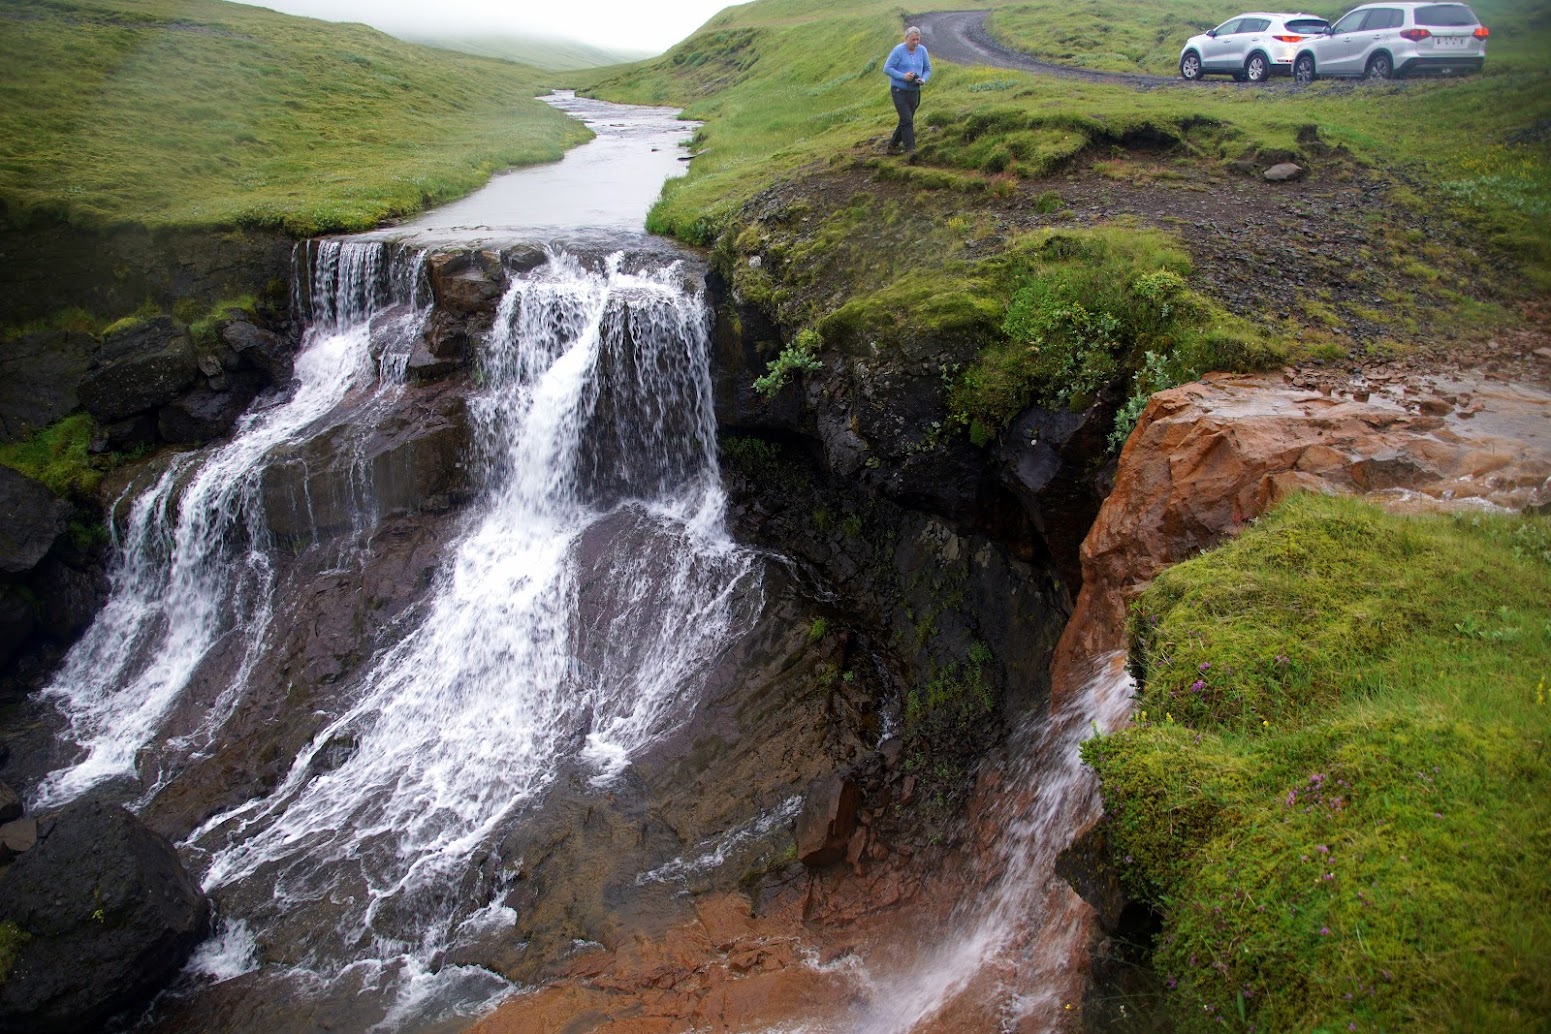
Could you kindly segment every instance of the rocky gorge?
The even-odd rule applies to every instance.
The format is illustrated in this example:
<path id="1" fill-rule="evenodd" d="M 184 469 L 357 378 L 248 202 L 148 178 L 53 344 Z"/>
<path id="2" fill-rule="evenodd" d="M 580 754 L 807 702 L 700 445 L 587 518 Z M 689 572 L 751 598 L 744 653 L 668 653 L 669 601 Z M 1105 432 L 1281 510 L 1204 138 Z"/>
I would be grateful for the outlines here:
<path id="1" fill-rule="evenodd" d="M 1403 505 L 1542 507 L 1551 465 L 1544 377 L 1514 384 L 1476 370 L 1429 378 L 1407 371 L 1320 369 L 1211 379 L 1154 397 L 1116 468 L 1106 468 L 1097 415 L 1028 410 L 994 450 L 926 438 L 944 406 L 940 368 L 955 346 L 924 338 L 897 355 L 838 357 L 767 399 L 749 388 L 781 331 L 717 271 L 675 255 L 682 284 L 708 283 L 710 387 L 732 535 L 760 549 L 734 598 L 738 634 L 703 659 L 703 691 L 601 787 L 580 754 L 526 800 L 464 880 L 465 892 L 512 910 L 510 923 L 444 944 L 429 961 L 539 988 L 486 1021 L 490 1030 L 545 1030 L 586 1015 L 595 1029 L 672 1030 L 713 1022 L 738 1030 L 802 1021 L 831 1028 L 980 1030 L 1004 1016 L 1006 987 L 1024 987 L 1031 1030 L 1083 998 L 1093 955 L 1126 911 L 1114 883 L 1061 866 L 1093 901 L 1085 904 L 1052 870 L 1094 805 L 1091 785 L 1057 780 L 1036 747 L 1046 718 L 1099 685 L 1075 724 L 1124 715 L 1124 680 L 1116 671 L 1125 598 L 1162 566 L 1211 545 L 1295 490 L 1376 493 Z M 538 248 L 414 254 L 376 245 L 373 252 L 309 251 L 310 275 L 298 304 L 318 318 L 332 305 L 374 312 L 376 369 L 401 371 L 391 392 L 345 394 L 329 430 L 274 447 L 255 490 L 277 608 L 263 651 L 222 632 L 152 745 L 137 755 L 134 778 L 104 782 L 92 796 L 134 802 L 152 833 L 181 841 L 196 872 L 210 857 L 196 841 L 206 823 L 295 779 L 294 757 L 317 779 L 359 753 L 362 732 L 329 732 L 342 691 L 425 615 L 447 543 L 481 489 L 472 416 L 488 344 L 511 285 L 555 260 Z M 206 356 L 168 319 L 131 327 L 102 342 L 104 362 L 73 390 L 110 406 L 98 420 L 141 443 L 206 441 L 228 431 L 247 394 L 290 379 L 296 331 L 233 314 Z M 308 961 L 328 913 L 278 915 L 255 969 L 216 983 L 197 975 L 160 1000 L 149 1023 L 162 1030 L 215 1021 L 227 1029 L 368 1022 L 374 1006 L 329 999 L 285 1005 L 264 998 L 276 970 Z M 1044 781 L 1061 791 L 1056 818 L 1016 842 L 1047 868 L 1018 871 L 1065 933 L 1037 965 L 1015 961 L 1040 938 L 1002 927 L 926 999 L 900 1007 L 876 989 L 926 966 L 950 972 L 955 933 L 925 945 L 910 930 L 964 931 L 1005 903 L 1006 826 L 1033 808 Z M 103 593 L 103 574 L 68 551 L 64 505 L 20 484 L 31 505 L 12 569 L 48 599 L 68 596 L 49 563 L 96 587 L 55 645 L 77 636 Z M 581 540 L 583 627 L 607 628 L 630 608 L 606 589 L 609 548 L 622 541 L 649 559 L 657 548 L 642 517 L 620 510 Z M 29 790 L 56 764 L 51 706 L 12 698 L 5 779 Z M 123 526 L 131 499 L 177 458 L 163 449 L 109 479 L 102 500 Z M 237 886 L 214 894 L 217 914 L 252 910 Z M 601 396 L 593 412 L 613 421 L 619 404 Z M 1514 371 L 1534 372 L 1538 357 L 1526 348 Z M 587 461 L 595 472 L 612 468 L 607 448 Z M 661 260 L 658 244 L 627 262 Z M 193 412 L 216 414 L 190 433 Z"/>

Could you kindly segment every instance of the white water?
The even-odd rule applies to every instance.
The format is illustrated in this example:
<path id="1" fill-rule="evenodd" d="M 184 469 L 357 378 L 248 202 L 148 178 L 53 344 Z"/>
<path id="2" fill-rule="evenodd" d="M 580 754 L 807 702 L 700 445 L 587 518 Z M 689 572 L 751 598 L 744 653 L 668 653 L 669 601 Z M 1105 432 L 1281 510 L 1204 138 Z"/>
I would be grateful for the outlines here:
<path id="1" fill-rule="evenodd" d="M 303 440 L 328 424 L 327 416 L 352 393 L 367 389 L 377 379 L 371 356 L 375 317 L 395 302 L 412 298 L 419 267 L 390 262 L 381 246 L 330 242 L 318 245 L 311 296 L 315 318 L 297 358 L 290 393 L 256 405 L 239 423 L 229 443 L 213 450 L 187 453 L 173 460 L 156 484 L 136 498 L 121 536 L 116 530 L 111 599 L 45 691 L 69 720 L 66 737 L 80 747 L 74 764 L 51 773 L 34 792 L 33 807 L 55 806 L 110 778 L 134 775 L 137 754 L 160 737 L 167 716 L 216 644 L 235 632 L 246 645 L 241 662 L 196 730 L 183 736 L 189 749 L 215 732 L 241 699 L 273 616 L 274 550 L 261 514 L 260 486 L 266 458 L 277 448 Z M 375 332 L 395 340 L 417 333 L 424 314 L 412 308 Z"/>
<path id="2" fill-rule="evenodd" d="M 823 1020 L 782 1029 L 784 1034 L 900 1034 L 952 1021 L 972 1002 L 978 1015 L 992 1011 L 1001 1030 L 1067 1030 L 1064 1004 L 1080 994 L 1084 973 L 1074 973 L 1073 961 L 1085 957 L 1086 924 L 1076 921 L 1083 906 L 1075 891 L 1055 871 L 1056 858 L 1101 811 L 1096 775 L 1080 761 L 1079 746 L 1097 730 L 1114 732 L 1130 713 L 1134 686 L 1118 654 L 1097 659 L 1089 681 L 1045 716 L 1032 717 L 1016 735 L 1009 751 L 1013 755 L 990 822 L 998 831 L 996 877 L 984 892 L 957 905 L 945 935 L 927 942 L 907 964 L 890 966 L 848 956 L 830 965 L 855 985 L 861 1004 L 838 1022 Z"/>
<path id="3" fill-rule="evenodd" d="M 502 903 L 508 877 L 499 842 L 568 758 L 608 783 L 641 748 L 682 720 L 713 660 L 761 604 L 757 565 L 723 533 L 704 300 L 682 288 L 673 268 L 631 275 L 614 259 L 600 272 L 555 255 L 548 264 L 513 282 L 479 358 L 479 389 L 470 402 L 483 488 L 434 586 L 421 623 L 339 689 L 338 710 L 270 793 L 210 819 L 183 843 L 223 912 L 221 934 L 198 955 L 190 973 L 223 980 L 265 964 L 290 994 L 370 994 L 382 1029 L 396 1029 L 487 1009 L 511 990 L 491 972 L 447 963 L 448 949 L 510 931 L 516 915 Z M 348 400 L 356 418 L 403 390 L 385 373 L 419 325 L 397 308 L 391 334 L 382 335 L 384 307 L 414 296 L 416 286 L 389 290 L 381 243 L 323 247 L 309 300 L 317 321 L 305 338 L 292 394 L 247 418 L 228 445 L 184 458 L 135 503 L 108 607 L 50 689 L 82 751 L 78 762 L 47 777 L 41 800 L 57 804 L 114 775 L 132 775 L 139 751 L 166 738 L 165 726 L 212 647 L 226 636 L 245 635 L 244 676 L 264 647 L 269 624 L 293 617 L 273 598 L 278 560 L 263 524 L 258 485 L 274 452 L 336 425 L 329 415 Z M 202 718 L 200 742 L 213 740 L 245 688 L 240 678 Z"/>

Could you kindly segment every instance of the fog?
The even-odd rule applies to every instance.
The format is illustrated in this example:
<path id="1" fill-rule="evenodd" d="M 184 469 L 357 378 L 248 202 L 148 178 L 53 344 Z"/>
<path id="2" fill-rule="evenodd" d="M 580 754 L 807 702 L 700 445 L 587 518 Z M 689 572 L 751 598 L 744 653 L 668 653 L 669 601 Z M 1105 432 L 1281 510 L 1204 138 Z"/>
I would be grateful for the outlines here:
<path id="1" fill-rule="evenodd" d="M 361 22 L 393 34 L 410 34 L 422 36 L 481 34 L 533 36 L 576 40 L 604 47 L 660 52 L 687 36 L 718 11 L 733 4 L 725 0 L 661 0 L 647 5 L 636 0 L 570 0 L 564 3 L 538 3 L 533 0 L 441 0 L 435 4 L 417 0 L 263 0 L 237 0 L 287 13 L 334 21 Z"/>

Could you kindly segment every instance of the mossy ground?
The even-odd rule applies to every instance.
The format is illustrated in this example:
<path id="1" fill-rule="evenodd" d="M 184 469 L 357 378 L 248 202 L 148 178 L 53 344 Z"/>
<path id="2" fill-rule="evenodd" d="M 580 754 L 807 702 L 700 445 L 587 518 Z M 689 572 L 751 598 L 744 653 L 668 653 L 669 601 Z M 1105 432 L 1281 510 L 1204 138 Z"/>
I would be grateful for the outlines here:
<path id="1" fill-rule="evenodd" d="M 1085 745 L 1084 756 L 1100 772 L 1115 857 L 1132 889 L 1165 916 L 1154 962 L 1175 992 L 1186 1029 L 1321 1030 L 1540 1030 L 1551 1006 L 1551 764 L 1545 748 L 1551 721 L 1551 521 L 1500 515 L 1397 517 L 1353 501 L 1299 495 L 1229 545 L 1166 571 L 1134 606 L 1134 659 L 1141 683 L 1133 726 Z"/>

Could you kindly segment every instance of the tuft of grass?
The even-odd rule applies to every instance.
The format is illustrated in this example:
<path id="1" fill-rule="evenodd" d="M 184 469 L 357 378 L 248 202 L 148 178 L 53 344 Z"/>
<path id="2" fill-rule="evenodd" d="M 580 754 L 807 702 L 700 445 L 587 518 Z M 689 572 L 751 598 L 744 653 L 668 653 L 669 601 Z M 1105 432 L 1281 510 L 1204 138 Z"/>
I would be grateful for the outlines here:
<path id="1" fill-rule="evenodd" d="M 15 962 L 20 947 L 31 939 L 30 935 L 19 927 L 13 920 L 0 921 L 0 987 L 5 983 Z"/>
<path id="2" fill-rule="evenodd" d="M 0 444 L 0 463 L 41 482 L 62 497 L 84 503 L 91 501 L 103 474 L 92 463 L 88 448 L 95 433 L 95 426 L 89 415 L 79 412 L 18 442 Z"/>
<path id="3" fill-rule="evenodd" d="M 9 0 L 0 22 L 0 190 L 7 221 L 23 226 L 51 220 L 96 230 L 131 222 L 156 227 L 264 226 L 301 235 L 363 229 L 467 193 L 502 168 L 554 159 L 590 135 L 582 125 L 534 99 L 545 73 L 506 62 L 411 45 L 360 25 L 332 24 L 214 0 Z"/>
<path id="4" fill-rule="evenodd" d="M 1495 515 L 1398 517 L 1356 501 L 1307 495 L 1295 497 L 1230 544 L 1164 572 L 1133 609 L 1133 663 L 1140 679 L 1136 718 L 1128 729 L 1086 743 L 1083 756 L 1100 774 L 1117 865 L 1133 890 L 1165 916 L 1154 961 L 1180 1001 L 1183 1029 L 1217 1029 L 1219 1016 L 1264 1030 L 1536 1030 L 1551 1011 L 1551 912 L 1545 908 L 1551 864 L 1551 762 L 1543 747 L 1551 726 L 1544 685 L 1551 672 L 1551 523 L 1542 518 Z"/>

